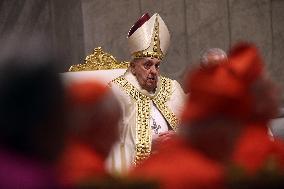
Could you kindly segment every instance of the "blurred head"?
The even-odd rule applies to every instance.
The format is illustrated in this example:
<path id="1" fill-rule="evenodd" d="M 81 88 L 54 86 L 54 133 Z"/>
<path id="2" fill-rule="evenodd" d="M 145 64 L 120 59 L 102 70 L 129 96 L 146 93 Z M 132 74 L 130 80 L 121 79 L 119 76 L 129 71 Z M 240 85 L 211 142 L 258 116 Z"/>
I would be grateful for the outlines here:
<path id="1" fill-rule="evenodd" d="M 189 89 L 191 92 L 189 98 L 186 103 L 185 110 L 183 116 L 183 125 L 180 127 L 182 135 L 188 140 L 191 145 L 213 159 L 219 161 L 224 162 L 228 160 L 233 148 L 233 146 L 240 129 L 240 123 L 237 116 L 228 116 L 227 114 L 231 115 L 231 111 L 233 111 L 237 104 L 241 103 L 241 98 L 238 97 L 242 94 L 242 86 L 239 81 L 235 79 L 227 69 L 216 64 L 206 68 L 207 69 L 198 69 L 192 73 L 189 83 Z"/>
<path id="2" fill-rule="evenodd" d="M 276 84 L 271 79 L 268 72 L 265 68 L 261 55 L 259 53 L 257 48 L 251 44 L 241 43 L 232 50 L 229 55 L 229 60 L 230 64 L 228 66 L 230 70 L 235 77 L 243 83 L 244 87 L 245 98 L 243 98 L 243 102 L 247 105 L 245 107 L 247 116 L 246 117 L 246 121 L 268 122 L 271 119 L 277 116 L 280 96 L 280 92 Z"/>
<path id="3" fill-rule="evenodd" d="M 56 158 L 62 147 L 66 126 L 65 128 L 64 119 L 65 112 L 63 107 L 65 102 L 63 87 L 55 66 L 62 63 L 56 59 L 45 45 L 44 41 L 40 38 L 21 38 L 15 37 L 8 40 L 4 43 L 0 52 L 0 120 L 1 134 L 0 145 L 5 148 L 28 156 L 32 156 L 42 160 L 52 160 Z"/>
<path id="4" fill-rule="evenodd" d="M 201 56 L 200 60 L 201 62 L 201 67 L 205 67 L 209 66 L 213 64 L 217 64 L 221 62 L 227 61 L 227 56 L 226 52 L 221 49 L 217 48 L 213 48 L 206 50 Z"/>
<path id="5" fill-rule="evenodd" d="M 68 88 L 68 92 L 70 103 L 70 112 L 69 121 L 72 129 L 71 134 L 84 143 L 90 146 L 104 158 L 107 157 L 113 145 L 118 138 L 118 125 L 120 120 L 121 114 L 121 110 L 117 100 L 108 88 L 97 82 L 92 81 L 90 82 L 74 83 Z"/>
<path id="6" fill-rule="evenodd" d="M 229 64 L 221 64 L 212 66 L 205 70 L 196 70 L 190 76 L 188 83 L 188 87 L 191 92 L 190 98 L 187 102 L 187 107 L 184 113 L 184 119 L 192 121 L 222 115 L 222 116 L 236 118 L 245 121 L 253 120 L 257 117 L 265 117 L 265 119 L 271 119 L 277 110 L 277 91 L 275 86 L 272 81 L 268 78 L 264 68 L 264 65 L 256 47 L 250 44 L 239 44 L 232 50 L 228 59 Z M 260 109 L 261 111 L 262 116 L 260 116 Z M 258 108 L 260 106 L 263 108 Z"/>
<path id="7" fill-rule="evenodd" d="M 161 62 L 159 59 L 155 58 L 151 58 L 147 57 L 148 58 L 139 58 L 133 59 L 133 60 L 130 64 L 130 68 L 133 75 L 135 75 L 141 87 L 149 92 L 155 92 L 157 86 L 158 78 L 160 71 L 159 67 Z"/>
<path id="8" fill-rule="evenodd" d="M 277 109 L 276 97 L 276 93 L 275 87 L 272 82 L 265 77 L 264 66 L 257 50 L 255 46 L 250 44 L 240 44 L 233 49 L 228 59 L 229 64 L 217 64 L 207 68 L 195 70 L 193 74 L 189 77 L 188 87 L 191 92 L 190 96 L 187 102 L 183 116 L 184 124 L 183 129 L 191 142 L 207 153 L 217 157 L 220 150 L 224 151 L 224 155 L 232 149 L 234 142 L 241 130 L 245 127 L 248 122 L 259 121 L 266 123 L 274 116 Z M 219 154 L 220 159 L 223 154 Z"/>

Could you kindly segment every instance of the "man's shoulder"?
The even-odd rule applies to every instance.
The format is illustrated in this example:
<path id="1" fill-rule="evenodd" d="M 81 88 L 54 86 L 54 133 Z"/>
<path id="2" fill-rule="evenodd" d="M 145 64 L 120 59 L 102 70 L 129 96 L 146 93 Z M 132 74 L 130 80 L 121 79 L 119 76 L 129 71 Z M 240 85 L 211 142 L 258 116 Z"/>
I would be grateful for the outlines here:
<path id="1" fill-rule="evenodd" d="M 175 84 L 180 85 L 178 81 L 174 79 L 172 79 L 168 77 L 161 75 L 160 76 L 161 80 L 165 80 L 171 82 L 173 84 Z"/>
<path id="2" fill-rule="evenodd" d="M 119 83 L 122 79 L 122 76 L 120 76 L 112 80 L 108 83 L 108 85 L 111 89 L 113 91 L 119 90 L 120 88 Z"/>
<path id="3" fill-rule="evenodd" d="M 168 86 L 166 85 L 171 86 L 172 86 L 175 80 L 169 78 L 161 75 L 159 76 L 160 80 L 159 78 L 160 84 L 158 85 L 163 86 Z"/>
<path id="4" fill-rule="evenodd" d="M 125 92 L 125 87 L 128 82 L 124 76 L 122 75 L 118 77 L 109 82 L 108 85 L 114 93 L 118 94 L 117 93 L 123 94 L 122 93 L 124 94 Z"/>
<path id="5" fill-rule="evenodd" d="M 180 83 L 176 80 L 163 76 L 160 76 L 161 79 L 160 79 L 162 83 L 166 84 L 167 85 L 171 85 L 174 91 L 176 88 L 181 88 L 181 87 Z"/>
<path id="6" fill-rule="evenodd" d="M 168 77 L 161 75 L 160 74 L 160 78 L 165 80 L 174 81 L 174 80 Z"/>
<path id="7" fill-rule="evenodd" d="M 117 86 L 122 82 L 126 81 L 125 76 L 126 75 L 121 75 L 111 80 L 108 84 L 108 86 L 112 87 L 111 88 L 115 86 Z"/>
<path id="8" fill-rule="evenodd" d="M 172 98 L 174 98 L 176 101 L 177 99 L 183 101 L 186 97 L 187 96 L 184 92 L 183 88 L 182 87 L 178 81 L 167 77 L 161 76 L 162 85 L 164 85 L 164 87 L 166 90 L 167 91 L 171 94 Z M 169 90 L 166 89 L 171 89 Z"/>
<path id="9" fill-rule="evenodd" d="M 124 101 L 125 100 L 129 98 L 129 95 L 127 95 L 124 89 L 125 83 L 126 82 L 127 82 L 124 77 L 123 75 L 121 76 L 120 76 L 114 79 L 108 83 L 108 85 L 113 93 L 117 96 L 117 98 Z"/>

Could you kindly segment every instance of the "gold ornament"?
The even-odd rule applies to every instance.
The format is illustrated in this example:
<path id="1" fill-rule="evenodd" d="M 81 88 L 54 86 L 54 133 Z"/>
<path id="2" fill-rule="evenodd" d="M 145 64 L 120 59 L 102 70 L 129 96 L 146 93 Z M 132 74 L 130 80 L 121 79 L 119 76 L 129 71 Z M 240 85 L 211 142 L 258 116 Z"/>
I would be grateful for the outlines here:
<path id="1" fill-rule="evenodd" d="M 103 51 L 101 47 L 96 47 L 98 48 L 95 48 L 93 53 L 89 55 L 85 58 L 85 62 L 81 64 L 73 65 L 69 68 L 70 73 L 71 72 L 82 71 L 104 70 L 113 69 L 127 69 L 129 66 L 129 62 L 124 61 L 122 62 L 117 61 L 112 55 Z"/>

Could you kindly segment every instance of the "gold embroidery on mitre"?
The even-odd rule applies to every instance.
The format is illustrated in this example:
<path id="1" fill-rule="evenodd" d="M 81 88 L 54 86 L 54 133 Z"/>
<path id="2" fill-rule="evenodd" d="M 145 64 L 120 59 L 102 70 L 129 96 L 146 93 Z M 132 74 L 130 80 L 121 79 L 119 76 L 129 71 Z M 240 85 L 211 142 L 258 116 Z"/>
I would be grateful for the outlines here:
<path id="1" fill-rule="evenodd" d="M 161 76 L 161 86 L 159 91 L 157 95 L 151 98 L 141 93 L 130 83 L 122 76 L 117 78 L 112 81 L 117 84 L 129 95 L 135 100 L 136 104 L 136 147 L 135 152 L 136 150 L 136 155 L 134 160 L 134 164 L 136 164 L 147 158 L 151 152 L 151 147 L 152 139 L 150 125 L 150 111 L 151 113 L 150 105 L 151 99 L 165 118 L 173 130 L 176 131 L 178 123 L 178 120 L 174 113 L 172 112 L 166 104 L 172 93 L 172 83 L 170 79 Z"/>
<path id="2" fill-rule="evenodd" d="M 150 45 L 147 49 L 141 51 L 135 52 L 132 54 L 134 58 L 150 57 L 155 58 L 162 60 L 164 57 L 164 55 L 160 47 L 159 27 L 158 16 L 159 15 L 157 15 L 155 20 L 154 29 L 153 27 L 153 32 Z"/>
<path id="3" fill-rule="evenodd" d="M 130 63 L 125 61 L 121 62 L 117 61 L 115 57 L 108 53 L 104 52 L 102 48 L 100 47 L 98 47 L 94 49 L 93 53 L 87 56 L 86 55 L 85 62 L 82 64 L 72 65 L 69 69 L 69 71 L 75 72 L 78 71 L 88 71 L 99 70 L 118 69 L 126 69 L 128 68 Z"/>

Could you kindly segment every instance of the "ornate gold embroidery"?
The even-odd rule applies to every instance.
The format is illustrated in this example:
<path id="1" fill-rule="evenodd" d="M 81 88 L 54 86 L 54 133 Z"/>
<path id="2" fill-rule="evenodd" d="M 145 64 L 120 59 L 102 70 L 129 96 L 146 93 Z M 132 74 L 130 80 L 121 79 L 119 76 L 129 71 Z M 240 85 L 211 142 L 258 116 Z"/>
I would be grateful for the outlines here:
<path id="1" fill-rule="evenodd" d="M 149 117 L 150 119 L 150 105 L 151 99 L 157 107 L 173 129 L 176 130 L 178 122 L 178 120 L 174 113 L 172 112 L 166 104 L 167 101 L 170 97 L 172 93 L 172 83 L 170 79 L 161 76 L 161 85 L 160 90 L 155 97 L 151 98 L 137 91 L 135 87 L 131 84 L 123 77 L 118 77 L 112 81 L 120 86 L 129 95 L 136 101 L 137 120 L 136 125 L 136 154 L 134 164 L 138 163 L 149 156 L 151 152 L 151 142 L 152 140 Z"/>
<path id="2" fill-rule="evenodd" d="M 124 62 L 126 61 L 121 62 L 117 61 L 112 55 L 103 51 L 101 47 L 96 47 L 98 48 L 95 48 L 93 53 L 89 55 L 85 58 L 85 62 L 82 64 L 72 65 L 69 69 L 69 71 L 86 71 L 99 70 L 118 69 L 124 69 L 129 67 L 129 62 Z"/>
<path id="3" fill-rule="evenodd" d="M 166 103 L 169 99 L 172 93 L 172 84 L 170 79 L 169 78 L 161 77 L 161 87 L 159 93 L 154 97 L 153 101 L 156 105 L 157 107 L 163 115 L 172 128 L 172 129 L 176 131 L 178 123 L 178 120 L 176 116 L 169 108 L 166 104 Z"/>
<path id="4" fill-rule="evenodd" d="M 136 102 L 137 117 L 136 128 L 136 156 L 134 162 L 134 164 L 136 164 L 150 155 L 151 149 L 151 136 L 150 132 L 151 132 L 149 123 L 150 111 L 150 98 L 142 94 L 135 89 L 135 87 L 122 77 L 117 78 L 112 81 L 117 84 L 124 89 L 126 93 L 132 97 Z"/>

